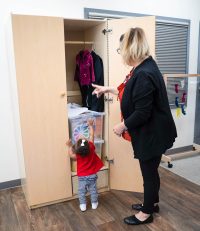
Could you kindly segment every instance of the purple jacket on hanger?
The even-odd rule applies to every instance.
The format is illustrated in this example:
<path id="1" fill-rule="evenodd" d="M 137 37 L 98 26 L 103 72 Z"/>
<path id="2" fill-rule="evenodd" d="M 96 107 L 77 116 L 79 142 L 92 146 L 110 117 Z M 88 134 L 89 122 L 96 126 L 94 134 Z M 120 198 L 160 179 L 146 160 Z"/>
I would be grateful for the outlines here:
<path id="1" fill-rule="evenodd" d="M 93 59 L 91 53 L 87 50 L 83 50 L 79 52 L 76 57 L 76 68 L 75 73 L 74 80 L 79 82 L 81 86 L 85 85 L 89 85 L 93 82 L 95 81 L 94 69 L 93 64 Z"/>

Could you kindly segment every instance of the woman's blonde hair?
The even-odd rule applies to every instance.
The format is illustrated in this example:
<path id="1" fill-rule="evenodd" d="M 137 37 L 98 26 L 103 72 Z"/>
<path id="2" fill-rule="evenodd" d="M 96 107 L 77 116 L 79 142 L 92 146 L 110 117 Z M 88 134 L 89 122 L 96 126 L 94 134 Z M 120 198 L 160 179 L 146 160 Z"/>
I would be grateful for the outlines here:
<path id="1" fill-rule="evenodd" d="M 125 64 L 129 65 L 133 62 L 137 61 L 141 61 L 145 58 L 150 55 L 149 46 L 144 32 L 143 29 L 139 28 L 135 27 L 137 28 L 130 28 L 125 34 L 121 35 L 120 40 L 120 52 L 122 56 L 122 58 Z"/>

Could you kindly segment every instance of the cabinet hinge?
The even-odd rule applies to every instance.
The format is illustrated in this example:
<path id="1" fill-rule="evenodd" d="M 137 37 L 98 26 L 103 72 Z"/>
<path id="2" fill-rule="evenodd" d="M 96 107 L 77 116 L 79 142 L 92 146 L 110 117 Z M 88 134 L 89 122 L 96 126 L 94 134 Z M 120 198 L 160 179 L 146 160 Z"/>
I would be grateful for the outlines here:
<path id="1" fill-rule="evenodd" d="M 113 103 L 113 97 L 109 97 L 105 96 L 104 99 L 105 102 L 108 102 Z"/>
<path id="2" fill-rule="evenodd" d="M 108 159 L 107 155 L 105 158 L 105 160 L 110 164 L 114 164 L 114 159 Z"/>
<path id="3" fill-rule="evenodd" d="M 107 33 L 112 32 L 112 29 L 105 29 L 101 31 L 103 32 L 102 33 L 105 35 Z"/>

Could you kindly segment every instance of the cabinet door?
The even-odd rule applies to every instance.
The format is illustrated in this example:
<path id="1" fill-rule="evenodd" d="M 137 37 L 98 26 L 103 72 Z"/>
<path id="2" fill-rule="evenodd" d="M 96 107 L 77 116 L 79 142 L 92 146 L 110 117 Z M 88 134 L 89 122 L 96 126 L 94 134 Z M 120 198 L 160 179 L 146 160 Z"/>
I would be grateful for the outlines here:
<path id="1" fill-rule="evenodd" d="M 113 133 L 113 129 L 114 125 L 120 122 L 120 106 L 119 102 L 115 96 L 113 99 L 113 103 L 110 103 L 109 108 L 109 158 L 114 160 L 113 164 L 110 164 L 110 186 L 112 189 L 116 189 L 141 192 L 143 189 L 143 183 L 139 166 L 138 160 L 134 159 L 132 147 L 130 143 L 118 137 Z M 121 56 L 118 54 L 116 50 L 119 46 L 119 40 L 120 36 L 128 30 L 128 28 L 135 27 L 139 27 L 143 28 L 146 34 L 150 47 L 152 56 L 155 52 L 155 17 L 150 17 L 144 17 L 110 20 L 108 22 L 108 29 L 112 29 L 112 31 L 108 33 L 109 61 L 109 86 L 117 87 L 121 83 L 124 81 L 125 77 L 129 72 L 131 68 L 124 65 L 122 62 Z"/>
<path id="2" fill-rule="evenodd" d="M 64 42 L 64 27 L 62 18 L 33 16 L 27 16 L 13 15 L 12 18 L 14 45 L 17 85 L 18 89 L 19 107 L 24 158 L 26 174 L 25 184 L 26 198 L 27 196 L 29 206 L 38 205 L 44 203 L 49 203 L 72 196 L 70 162 L 65 145 L 66 140 L 68 137 L 67 111 L 67 98 L 61 93 L 66 93 L 66 76 L 65 65 Z"/>

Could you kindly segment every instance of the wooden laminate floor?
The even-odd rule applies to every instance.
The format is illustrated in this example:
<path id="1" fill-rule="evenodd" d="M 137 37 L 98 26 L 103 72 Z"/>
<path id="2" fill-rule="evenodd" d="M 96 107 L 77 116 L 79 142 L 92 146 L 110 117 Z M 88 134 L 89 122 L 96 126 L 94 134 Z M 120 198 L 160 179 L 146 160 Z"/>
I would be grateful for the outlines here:
<path id="1" fill-rule="evenodd" d="M 137 203 L 142 201 L 142 194 L 114 190 L 100 195 L 99 200 L 100 205 L 97 210 L 93 210 L 89 209 L 83 213 L 79 211 L 79 205 L 78 200 L 74 200 L 45 207 L 36 209 L 30 211 L 27 206 L 25 200 L 21 187 L 0 191 L 0 231 L 84 231 L 124 231 L 128 230 L 153 231 L 200 231 L 200 186 L 194 184 L 172 173 L 165 169 L 161 168 L 160 170 L 161 180 L 160 203 L 160 213 L 154 215 L 154 222 L 150 224 L 137 226 L 128 226 L 123 223 L 123 218 L 132 214 L 131 205 L 133 203 Z"/>

